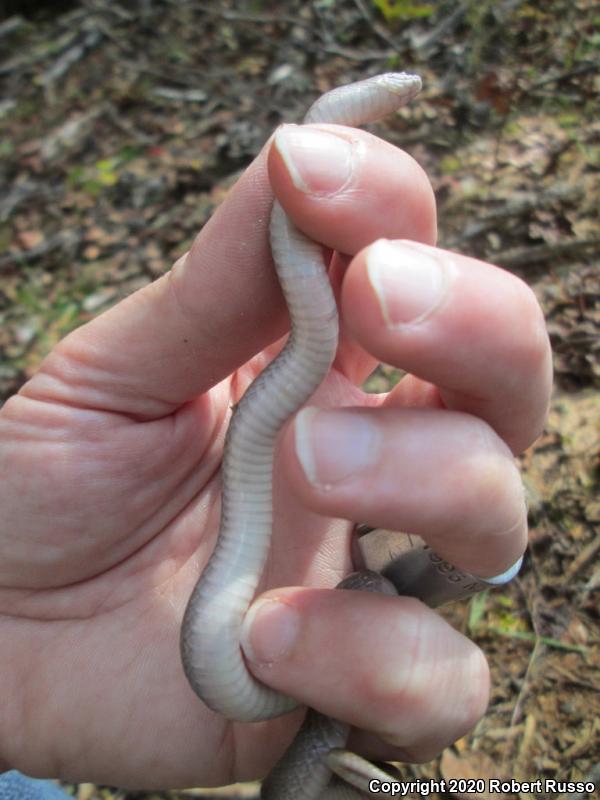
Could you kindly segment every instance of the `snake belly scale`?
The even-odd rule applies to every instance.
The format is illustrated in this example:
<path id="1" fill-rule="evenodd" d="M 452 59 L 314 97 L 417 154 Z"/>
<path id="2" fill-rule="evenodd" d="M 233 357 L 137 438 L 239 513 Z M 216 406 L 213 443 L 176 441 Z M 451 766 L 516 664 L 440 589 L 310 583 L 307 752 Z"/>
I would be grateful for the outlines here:
<path id="1" fill-rule="evenodd" d="M 307 401 L 326 375 L 334 359 L 338 338 L 338 313 L 319 244 L 308 239 L 289 220 L 278 201 L 274 202 L 270 224 L 271 247 L 277 275 L 290 313 L 291 331 L 286 347 L 253 382 L 240 401 L 234 413 L 226 437 L 222 467 L 222 504 L 220 528 L 216 547 L 191 596 L 184 615 L 181 634 L 181 653 L 184 671 L 194 691 L 208 707 L 234 721 L 258 721 L 276 717 L 296 707 L 297 702 L 261 684 L 248 672 L 240 646 L 240 630 L 244 616 L 254 597 L 268 553 L 272 527 L 272 471 L 276 437 L 283 424 Z M 354 126 L 378 120 L 408 102 L 421 89 L 420 77 L 403 73 L 388 73 L 332 90 L 318 99 L 307 113 L 303 123 L 333 123 Z M 329 781 L 330 768 L 314 766 L 314 757 L 309 773 L 316 778 L 312 787 L 306 773 L 299 781 L 285 773 L 276 783 L 267 800 L 317 800 L 333 797 L 333 790 L 324 795 L 322 788 Z M 343 746 L 348 727 L 331 720 L 335 733 L 324 749 Z M 305 737 L 312 747 L 315 734 L 309 732 Z M 325 764 L 319 752 L 317 760 Z"/>

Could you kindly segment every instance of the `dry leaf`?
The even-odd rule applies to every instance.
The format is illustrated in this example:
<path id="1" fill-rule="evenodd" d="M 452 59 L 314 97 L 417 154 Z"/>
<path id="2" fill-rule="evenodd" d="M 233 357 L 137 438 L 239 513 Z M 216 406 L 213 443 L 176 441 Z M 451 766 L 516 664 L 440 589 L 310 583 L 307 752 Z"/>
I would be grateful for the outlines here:
<path id="1" fill-rule="evenodd" d="M 23 230 L 18 233 L 18 239 L 23 249 L 30 251 L 37 247 L 43 242 L 44 238 L 43 232 L 40 230 Z"/>
<path id="2" fill-rule="evenodd" d="M 440 763 L 440 771 L 450 790 L 455 788 L 461 791 L 448 791 L 452 796 L 464 800 L 504 800 L 512 796 L 506 794 L 488 791 L 490 778 L 504 780 L 497 765 L 491 758 L 481 751 L 469 751 L 457 756 L 451 749 L 446 749 L 442 755 Z M 484 790 L 480 792 L 475 790 L 481 785 Z"/>

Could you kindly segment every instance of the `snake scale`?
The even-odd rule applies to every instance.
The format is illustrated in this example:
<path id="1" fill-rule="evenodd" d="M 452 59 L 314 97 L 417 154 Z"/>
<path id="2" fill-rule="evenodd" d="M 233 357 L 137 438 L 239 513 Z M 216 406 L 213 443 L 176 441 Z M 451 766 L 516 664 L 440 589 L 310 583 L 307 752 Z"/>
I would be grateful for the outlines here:
<path id="1" fill-rule="evenodd" d="M 207 706 L 231 720 L 257 721 L 279 716 L 296 707 L 296 702 L 259 683 L 247 669 L 239 643 L 241 624 L 254 596 L 268 553 L 272 527 L 272 472 L 276 436 L 285 422 L 307 401 L 326 375 L 335 356 L 338 340 L 338 313 L 319 244 L 305 237 L 288 218 L 278 201 L 274 202 L 270 224 L 270 239 L 274 263 L 290 314 L 291 332 L 285 348 L 253 382 L 234 411 L 226 438 L 222 467 L 223 490 L 220 529 L 216 547 L 189 600 L 182 625 L 181 652 L 185 673 L 192 687 Z M 387 777 L 367 762 L 343 751 L 349 726 L 311 711 L 288 752 L 263 783 L 262 800 L 343 800 L 366 796 L 347 784 L 330 784 L 332 768 L 363 790 L 370 777 Z M 403 73 L 386 73 L 327 92 L 310 107 L 303 123 L 332 123 L 354 126 L 376 121 L 407 103 L 422 88 L 419 76 Z M 340 587 L 392 591 L 385 582 L 358 574 Z"/>

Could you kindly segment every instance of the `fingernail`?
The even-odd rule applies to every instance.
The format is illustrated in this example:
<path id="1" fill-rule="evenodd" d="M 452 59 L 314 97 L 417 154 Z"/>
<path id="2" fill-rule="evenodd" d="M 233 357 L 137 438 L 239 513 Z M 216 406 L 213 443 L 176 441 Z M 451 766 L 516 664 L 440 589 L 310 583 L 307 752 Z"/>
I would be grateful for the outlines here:
<path id="1" fill-rule="evenodd" d="M 368 277 L 378 300 L 383 318 L 389 328 L 398 328 L 404 325 L 421 323 L 442 303 L 446 293 L 448 266 L 434 252 L 432 248 L 406 242 L 380 239 L 368 249 L 366 259 Z"/>
<path id="2" fill-rule="evenodd" d="M 274 137 L 274 144 L 284 163 L 295 187 L 305 193 L 327 196 L 338 192 L 349 182 L 353 169 L 353 155 L 356 148 L 348 139 L 316 128 L 294 125 L 284 125 L 277 130 Z"/>
<path id="3" fill-rule="evenodd" d="M 523 557 L 520 557 L 511 567 L 504 572 L 494 577 L 480 579 L 485 582 L 495 586 L 502 585 L 511 581 L 519 572 L 523 563 Z"/>
<path id="4" fill-rule="evenodd" d="M 349 410 L 324 410 L 310 407 L 302 410 L 297 416 L 295 422 L 295 438 L 296 452 L 300 463 L 309 482 L 315 485 L 326 489 L 366 469 L 373 467 L 378 460 L 381 443 L 381 432 L 369 416 Z"/>
<path id="5" fill-rule="evenodd" d="M 299 615 L 295 609 L 275 598 L 258 599 L 249 609 L 243 621 L 240 642 L 245 655 L 251 662 L 269 664 L 281 659 L 290 652 L 297 637 L 300 625 Z"/>

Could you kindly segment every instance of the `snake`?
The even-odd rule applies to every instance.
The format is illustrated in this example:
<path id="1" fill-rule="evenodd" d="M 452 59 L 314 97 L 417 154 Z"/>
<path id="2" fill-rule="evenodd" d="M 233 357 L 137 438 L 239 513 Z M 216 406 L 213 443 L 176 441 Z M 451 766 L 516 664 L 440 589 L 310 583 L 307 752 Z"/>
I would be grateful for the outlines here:
<path id="1" fill-rule="evenodd" d="M 337 306 L 324 262 L 322 245 L 306 237 L 287 216 L 280 203 L 274 200 L 270 220 L 270 242 L 274 265 L 290 316 L 290 334 L 282 351 L 252 382 L 233 411 L 225 439 L 221 469 L 222 489 L 220 526 L 215 548 L 191 595 L 183 617 L 180 641 L 182 665 L 191 687 L 207 707 L 231 720 L 253 722 L 274 718 L 296 708 L 296 701 L 262 684 L 248 671 L 240 645 L 240 632 L 244 617 L 252 602 L 267 558 L 272 531 L 272 475 L 276 438 L 283 425 L 303 406 L 327 375 L 336 354 L 339 327 Z M 261 800 L 346 800 L 367 796 L 385 797 L 383 793 L 368 795 L 369 779 L 389 780 L 389 775 L 344 749 L 349 730 L 348 725 L 310 710 L 292 745 L 262 784 Z M 393 71 L 335 88 L 316 99 L 304 118 L 303 124 L 337 124 L 354 127 L 376 121 L 409 102 L 422 89 L 420 76 Z M 396 592 L 387 581 L 370 573 L 356 573 L 337 588 Z M 344 777 L 344 783 L 331 783 L 332 771 Z"/>

